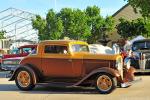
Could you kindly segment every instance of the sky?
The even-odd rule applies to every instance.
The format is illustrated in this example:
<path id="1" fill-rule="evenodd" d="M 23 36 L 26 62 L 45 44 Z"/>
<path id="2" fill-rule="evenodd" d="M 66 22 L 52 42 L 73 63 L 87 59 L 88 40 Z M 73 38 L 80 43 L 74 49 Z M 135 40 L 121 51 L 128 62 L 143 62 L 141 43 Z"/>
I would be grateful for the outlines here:
<path id="1" fill-rule="evenodd" d="M 1 0 L 0 7 L 0 11 L 2 11 L 10 7 L 16 8 L 19 9 L 30 12 L 36 14 L 38 14 L 44 17 L 45 17 L 47 12 L 48 12 L 48 10 L 53 8 L 57 12 L 58 12 L 62 9 L 61 8 L 69 7 L 70 8 L 76 8 L 74 9 L 78 8 L 82 10 L 86 9 L 87 6 L 91 6 L 95 5 L 99 7 L 101 10 L 101 15 L 104 17 L 108 15 L 112 15 L 113 14 L 117 11 L 128 2 L 124 1 L 125 0 Z"/>

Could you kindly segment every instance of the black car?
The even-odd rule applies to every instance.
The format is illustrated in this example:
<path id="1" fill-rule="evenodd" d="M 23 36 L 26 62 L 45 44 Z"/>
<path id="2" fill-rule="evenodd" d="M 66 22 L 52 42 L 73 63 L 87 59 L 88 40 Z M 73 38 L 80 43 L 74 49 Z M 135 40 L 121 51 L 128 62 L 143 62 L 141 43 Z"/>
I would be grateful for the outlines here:
<path id="1" fill-rule="evenodd" d="M 137 69 L 139 69 L 139 71 L 146 71 L 144 72 L 149 71 L 150 71 L 150 39 L 142 39 L 144 40 L 140 40 L 133 42 L 132 46 L 132 50 L 134 55 L 136 58 L 137 59 L 131 59 L 131 65 L 132 65 Z"/>

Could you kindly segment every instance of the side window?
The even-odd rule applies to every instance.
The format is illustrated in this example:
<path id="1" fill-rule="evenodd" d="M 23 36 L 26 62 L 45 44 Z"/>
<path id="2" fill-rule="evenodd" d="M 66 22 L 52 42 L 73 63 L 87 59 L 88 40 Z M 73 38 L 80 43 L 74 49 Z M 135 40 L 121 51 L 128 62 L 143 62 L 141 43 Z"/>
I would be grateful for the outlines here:
<path id="1" fill-rule="evenodd" d="M 46 45 L 45 48 L 44 53 L 48 53 L 57 54 L 67 54 L 68 52 L 67 46 L 63 46 L 55 45 Z"/>

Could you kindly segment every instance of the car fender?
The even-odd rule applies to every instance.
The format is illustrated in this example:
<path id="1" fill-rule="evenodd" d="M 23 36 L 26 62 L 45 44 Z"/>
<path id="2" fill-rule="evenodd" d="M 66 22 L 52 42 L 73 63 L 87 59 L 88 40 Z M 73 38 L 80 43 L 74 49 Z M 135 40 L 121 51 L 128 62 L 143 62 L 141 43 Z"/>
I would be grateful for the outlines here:
<path id="1" fill-rule="evenodd" d="M 32 75 L 34 84 L 38 83 L 37 82 L 37 78 L 36 74 L 34 70 L 28 66 L 21 66 L 17 68 L 13 73 L 13 74 L 9 80 L 10 81 L 14 81 L 15 79 L 15 78 L 17 71 L 19 71 L 21 69 L 27 69 L 29 72 L 30 70 L 30 72 Z"/>
<path id="2" fill-rule="evenodd" d="M 87 75 L 78 82 L 73 85 L 74 86 L 80 85 L 81 83 L 93 76 L 101 73 L 106 73 L 112 75 L 113 77 L 117 77 L 117 78 L 121 76 L 119 72 L 119 71 L 113 69 L 108 67 L 109 68 L 105 67 L 103 67 L 98 69 L 97 69 L 93 71 Z"/>

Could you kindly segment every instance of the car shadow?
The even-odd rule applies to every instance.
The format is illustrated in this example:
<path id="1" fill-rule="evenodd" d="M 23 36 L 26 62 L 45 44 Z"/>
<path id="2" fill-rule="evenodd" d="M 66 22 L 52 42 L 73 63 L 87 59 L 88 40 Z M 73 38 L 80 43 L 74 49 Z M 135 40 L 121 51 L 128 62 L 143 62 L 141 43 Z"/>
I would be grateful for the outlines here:
<path id="1" fill-rule="evenodd" d="M 83 87 L 58 87 L 44 86 L 38 86 L 31 91 L 20 91 L 21 93 L 34 94 L 99 94 L 96 90 L 95 88 L 89 88 L 85 87 L 87 88 Z"/>
<path id="2" fill-rule="evenodd" d="M 136 71 L 135 76 L 150 76 L 150 72 L 137 72 Z"/>
<path id="3" fill-rule="evenodd" d="M 28 94 L 99 94 L 96 90 L 95 88 L 76 87 L 57 87 L 45 86 L 37 85 L 33 90 L 29 91 L 23 91 L 19 90 L 17 86 L 14 84 L 0 84 L 0 92 L 3 91 L 18 92 Z"/>
<path id="4" fill-rule="evenodd" d="M 0 91 L 19 91 L 19 90 L 16 86 L 15 84 L 0 84 Z"/>

